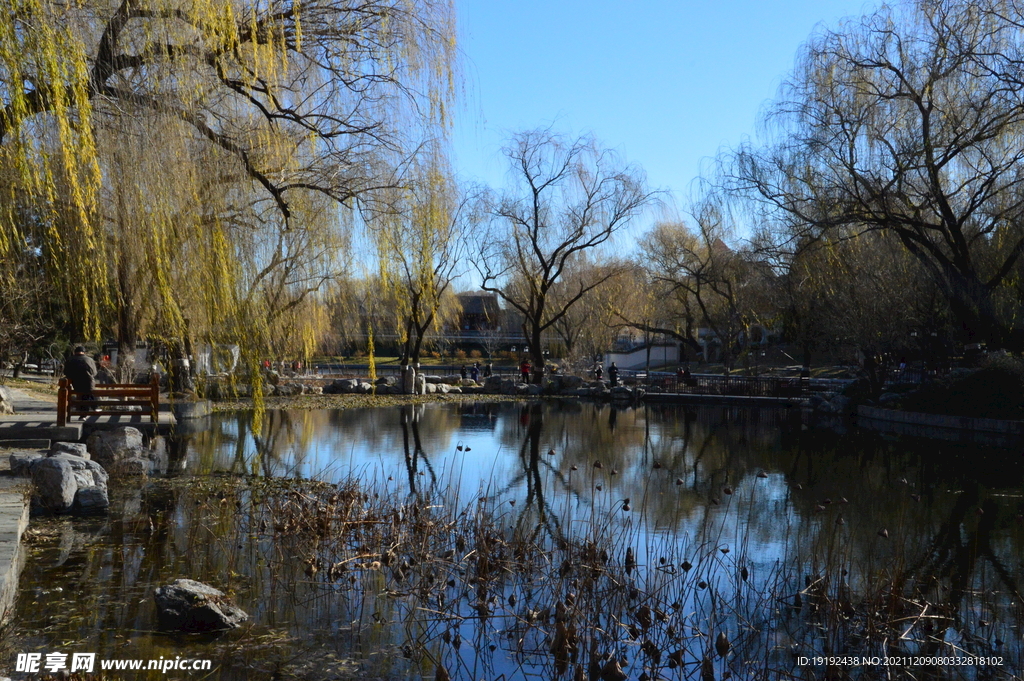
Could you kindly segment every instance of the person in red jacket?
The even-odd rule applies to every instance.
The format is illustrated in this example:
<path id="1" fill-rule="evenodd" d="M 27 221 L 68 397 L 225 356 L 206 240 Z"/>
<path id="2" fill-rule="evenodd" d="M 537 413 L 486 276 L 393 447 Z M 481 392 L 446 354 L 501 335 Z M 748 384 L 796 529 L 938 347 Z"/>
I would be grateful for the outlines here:
<path id="1" fill-rule="evenodd" d="M 532 367 L 528 359 L 525 359 L 521 362 L 520 369 L 523 383 L 530 383 L 530 375 Z"/>

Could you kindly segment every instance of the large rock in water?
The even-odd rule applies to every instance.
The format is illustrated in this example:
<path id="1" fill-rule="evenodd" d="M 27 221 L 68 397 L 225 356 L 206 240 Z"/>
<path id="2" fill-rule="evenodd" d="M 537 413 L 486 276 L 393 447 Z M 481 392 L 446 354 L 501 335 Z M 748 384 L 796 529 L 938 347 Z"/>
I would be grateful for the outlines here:
<path id="1" fill-rule="evenodd" d="M 109 501 L 107 491 L 105 487 L 96 486 L 78 487 L 73 503 L 72 510 L 74 513 L 84 515 L 105 512 L 109 507 Z"/>
<path id="2" fill-rule="evenodd" d="M 105 469 L 96 462 L 66 453 L 61 453 L 50 457 L 51 460 L 59 460 L 67 462 L 72 468 L 78 488 L 91 487 L 96 486 L 106 490 L 109 477 Z M 32 465 L 39 466 L 41 462 Z"/>
<path id="3" fill-rule="evenodd" d="M 224 593 L 208 585 L 189 579 L 177 579 L 173 583 L 156 589 L 154 593 L 157 608 L 158 620 L 162 628 L 186 632 L 210 632 L 235 628 L 248 619 L 248 614 L 230 603 Z"/>
<path id="4" fill-rule="evenodd" d="M 44 510 L 56 513 L 64 513 L 71 509 L 78 487 L 74 469 L 69 462 L 60 457 L 51 457 L 36 460 L 32 466 L 32 477 L 38 497 L 39 504 Z"/>
<path id="5" fill-rule="evenodd" d="M 37 458 L 30 461 L 29 465 L 36 490 L 34 504 L 43 510 L 55 513 L 71 512 L 78 514 L 88 514 L 106 511 L 109 505 L 107 491 L 108 473 L 96 462 L 67 453 L 60 453 L 47 458 Z"/>
<path id="6" fill-rule="evenodd" d="M 117 463 L 114 470 L 117 475 L 124 477 L 147 477 L 152 471 L 152 465 L 149 459 L 142 457 L 132 457 L 121 460 Z"/>
<path id="7" fill-rule="evenodd" d="M 88 450 L 96 461 L 105 465 L 113 464 L 129 458 L 140 457 L 145 458 L 142 434 L 138 429 L 130 427 L 124 427 L 109 431 L 98 431 L 89 436 L 87 442 Z"/>
<path id="8" fill-rule="evenodd" d="M 199 419 L 208 416 L 212 411 L 212 403 L 208 400 L 190 399 L 189 398 L 176 400 L 171 403 L 171 408 L 176 420 L 180 421 L 188 419 Z"/>

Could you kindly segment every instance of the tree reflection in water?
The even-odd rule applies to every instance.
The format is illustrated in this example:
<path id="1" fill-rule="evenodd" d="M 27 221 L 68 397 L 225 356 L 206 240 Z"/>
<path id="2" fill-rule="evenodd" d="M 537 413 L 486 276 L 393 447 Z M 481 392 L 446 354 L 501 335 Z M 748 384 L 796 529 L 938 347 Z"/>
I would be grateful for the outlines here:
<path id="1" fill-rule="evenodd" d="M 61 608 L 81 608 L 85 621 L 51 624 L 39 620 L 51 596 L 36 592 L 60 577 L 52 562 L 29 562 L 19 609 L 22 624 L 38 636 L 87 641 L 106 651 L 121 644 L 110 630 L 146 630 L 150 625 L 144 594 L 162 579 L 185 575 L 230 581 L 241 598 L 255 605 L 259 627 L 276 626 L 297 640 L 345 630 L 363 652 L 413 644 L 456 661 L 467 679 L 480 651 L 480 668 L 513 677 L 557 672 L 549 659 L 556 630 L 526 619 L 568 597 L 601 606 L 577 621 L 579 636 L 603 636 L 596 652 L 629 656 L 629 674 L 676 677 L 666 664 L 679 635 L 690 674 L 714 653 L 715 635 L 726 631 L 733 651 L 727 661 L 714 659 L 716 678 L 752 660 L 786 678 L 802 674 L 794 665 L 793 651 L 839 654 L 848 649 L 948 655 L 952 647 L 1019 660 L 1024 607 L 1019 588 L 1023 542 L 1020 457 L 942 444 L 887 441 L 854 432 L 841 437 L 802 430 L 786 414 L 767 410 L 643 408 L 563 402 L 420 406 L 340 412 L 271 412 L 257 438 L 249 414 L 217 415 L 214 429 L 168 447 L 179 458 L 186 447 L 189 472 L 346 479 L 356 470 L 364 489 L 389 497 L 401 513 L 444 514 L 467 543 L 477 531 L 491 549 L 489 581 L 481 582 L 480 545 L 403 554 L 456 582 L 445 594 L 469 599 L 470 610 L 452 610 L 426 589 L 370 569 L 352 584 L 322 566 L 311 577 L 295 559 L 295 541 L 286 530 L 265 529 L 242 492 L 197 507 L 190 487 L 148 488 L 124 515 L 101 521 L 94 537 L 65 550 L 61 565 L 80 572 L 81 603 L 60 603 Z M 550 546 L 552 563 L 534 565 L 549 581 L 503 572 L 493 567 L 527 541 Z M 676 626 L 672 635 L 652 624 L 644 635 L 639 603 L 649 603 Z M 957 678 L 938 669 L 894 671 L 901 678 Z M 592 663 L 590 648 L 580 648 L 581 665 Z M 666 655 L 656 659 L 645 638 Z M 486 603 L 486 618 L 471 610 Z M 422 613 L 445 612 L 437 622 Z M 174 652 L 164 640 L 154 650 Z M 985 677 L 980 667 L 965 677 Z M 494 662 L 504 653 L 515 663 Z"/>
<path id="2" fill-rule="evenodd" d="M 423 409 L 423 405 L 405 405 L 400 407 L 403 444 L 403 450 L 410 492 L 412 496 L 419 497 L 417 477 L 421 463 L 429 477 L 429 491 L 433 491 L 437 484 L 437 477 L 433 467 L 423 447 L 422 440 L 420 435 L 419 424 Z M 410 433 L 412 437 L 412 446 L 410 446 Z"/>

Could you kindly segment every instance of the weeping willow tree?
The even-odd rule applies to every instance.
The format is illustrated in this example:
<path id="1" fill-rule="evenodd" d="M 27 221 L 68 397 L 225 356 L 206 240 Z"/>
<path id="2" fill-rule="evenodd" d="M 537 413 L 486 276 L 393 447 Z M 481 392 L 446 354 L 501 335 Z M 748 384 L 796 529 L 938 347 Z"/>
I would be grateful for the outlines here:
<path id="1" fill-rule="evenodd" d="M 813 35 L 800 52 L 797 67 L 766 114 L 764 146 L 746 145 L 726 158 L 726 186 L 750 202 L 753 224 L 770 225 L 781 250 L 809 241 L 843 239 L 849 232 L 890 234 L 926 269 L 959 319 L 962 339 L 1024 352 L 1024 144 L 1024 4 L 1018 0 L 905 0 L 882 6 L 860 19 Z"/>
<path id="2" fill-rule="evenodd" d="M 464 258 L 469 234 L 483 219 L 485 196 L 483 190 L 459 188 L 441 155 L 435 151 L 416 167 L 413 180 L 405 188 L 393 190 L 388 210 L 377 215 L 371 223 L 378 251 L 381 300 L 385 304 L 400 347 L 404 390 L 412 391 L 416 371 L 426 336 L 457 317 L 461 308 L 451 289 L 452 281 L 467 267 Z"/>
<path id="3" fill-rule="evenodd" d="M 424 140 L 445 136 L 454 88 L 454 13 L 450 0 L 163 0 L 14 0 L 0 18 L 0 173 L 9 180 L 0 189 L 0 259 L 20 257 L 28 250 L 38 256 L 41 270 L 71 310 L 71 335 L 86 338 L 114 332 L 127 351 L 141 335 L 178 340 L 181 348 L 192 339 L 243 344 L 253 369 L 267 352 L 308 350 L 327 317 L 316 312 L 318 292 L 337 270 L 352 217 L 406 182 L 401 172 Z"/>

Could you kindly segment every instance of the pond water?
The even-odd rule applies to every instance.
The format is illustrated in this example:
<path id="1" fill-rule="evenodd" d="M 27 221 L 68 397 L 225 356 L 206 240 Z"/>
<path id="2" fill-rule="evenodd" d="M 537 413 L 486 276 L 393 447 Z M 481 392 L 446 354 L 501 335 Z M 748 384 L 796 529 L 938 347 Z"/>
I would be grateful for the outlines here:
<path id="1" fill-rule="evenodd" d="M 625 408 L 577 402 L 432 404 L 379 409 L 271 412 L 259 437 L 254 437 L 250 413 L 215 414 L 209 430 L 169 442 L 169 476 L 116 489 L 110 516 L 86 520 L 34 519 L 8 652 L 96 652 L 98 659 L 210 658 L 211 672 L 126 672 L 122 678 L 524 678 L 539 676 L 629 678 L 824 677 L 826 668 L 800 664 L 817 655 L 878 656 L 871 663 L 834 668 L 830 678 L 1005 678 L 1022 672 L 1023 470 L 1019 453 L 932 443 L 885 440 L 871 434 L 806 431 L 792 412 L 763 409 L 652 407 Z M 152 590 L 178 577 L 195 578 L 227 591 L 252 617 L 244 628 L 214 637 L 172 635 L 157 629 Z M 359 480 L 362 518 L 311 531 L 295 508 L 313 518 L 340 494 L 310 486 L 266 487 L 264 480 L 324 480 L 348 491 L 351 479 Z M 926 657 L 882 667 L 885 655 Z"/>

